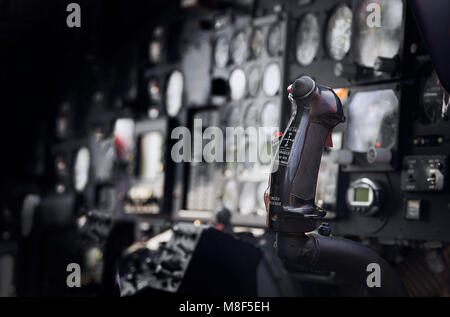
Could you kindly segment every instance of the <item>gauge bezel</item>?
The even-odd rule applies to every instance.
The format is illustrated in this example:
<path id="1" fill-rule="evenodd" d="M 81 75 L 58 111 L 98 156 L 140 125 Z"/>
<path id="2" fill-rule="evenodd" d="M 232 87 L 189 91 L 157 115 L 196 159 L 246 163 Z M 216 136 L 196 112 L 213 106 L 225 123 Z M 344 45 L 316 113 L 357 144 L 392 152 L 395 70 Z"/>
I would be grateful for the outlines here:
<path id="1" fill-rule="evenodd" d="M 347 189 L 346 196 L 346 201 L 348 206 L 351 210 L 359 213 L 365 216 L 373 216 L 380 210 L 382 202 L 382 192 L 381 188 L 377 183 L 373 181 L 368 178 L 361 178 L 352 182 Z M 355 189 L 359 188 L 368 189 L 368 202 L 363 202 L 355 201 L 354 197 Z"/>

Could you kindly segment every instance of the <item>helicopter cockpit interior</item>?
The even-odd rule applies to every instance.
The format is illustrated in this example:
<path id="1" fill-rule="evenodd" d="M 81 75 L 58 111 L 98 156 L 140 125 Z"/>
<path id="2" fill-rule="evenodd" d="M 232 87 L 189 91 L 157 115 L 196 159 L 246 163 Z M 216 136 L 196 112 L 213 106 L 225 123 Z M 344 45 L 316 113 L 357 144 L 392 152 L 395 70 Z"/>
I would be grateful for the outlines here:
<path id="1" fill-rule="evenodd" d="M 383 296 L 450 297 L 450 196 L 448 157 L 450 153 L 448 27 L 449 4 L 442 0 L 259 0 L 72 1 L 0 0 L 2 116 L 1 121 L 2 148 L 0 210 L 0 296 L 140 296 L 144 295 L 219 296 Z M 370 263 L 381 269 L 381 289 L 369 284 Z"/>

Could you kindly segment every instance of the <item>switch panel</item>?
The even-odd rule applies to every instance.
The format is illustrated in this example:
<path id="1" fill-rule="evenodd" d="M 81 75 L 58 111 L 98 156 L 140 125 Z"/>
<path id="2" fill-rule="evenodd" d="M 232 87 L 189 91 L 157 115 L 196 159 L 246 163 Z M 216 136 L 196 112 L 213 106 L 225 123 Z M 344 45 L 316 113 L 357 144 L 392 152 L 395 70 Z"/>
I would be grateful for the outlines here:
<path id="1" fill-rule="evenodd" d="M 443 190 L 446 181 L 447 165 L 447 160 L 446 156 L 408 156 L 403 159 L 402 180 L 401 186 L 403 191 L 415 192 L 434 191 L 439 191 Z"/>
<path id="2" fill-rule="evenodd" d="M 147 248 L 132 249 L 130 253 L 123 257 L 119 265 L 120 292 L 122 296 L 130 296 L 146 289 L 152 289 L 167 293 L 176 293 L 180 287 L 186 271 L 189 265 L 198 242 L 203 231 L 206 227 L 204 226 L 180 223 L 173 228 L 170 240 L 159 244 L 158 250 L 151 250 Z M 153 240 L 157 241 L 157 237 Z"/>

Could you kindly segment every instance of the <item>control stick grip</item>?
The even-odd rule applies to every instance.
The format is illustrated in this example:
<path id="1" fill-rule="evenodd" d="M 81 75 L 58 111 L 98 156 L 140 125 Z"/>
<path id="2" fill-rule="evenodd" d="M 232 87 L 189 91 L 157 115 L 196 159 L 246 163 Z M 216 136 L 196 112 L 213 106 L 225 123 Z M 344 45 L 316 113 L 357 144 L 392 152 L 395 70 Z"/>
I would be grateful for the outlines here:
<path id="1" fill-rule="evenodd" d="M 324 146 L 333 147 L 332 143 L 331 134 L 334 127 L 339 123 L 345 120 L 341 102 L 334 92 L 328 87 L 317 86 L 313 79 L 307 76 L 302 76 L 296 80 L 288 89 L 291 101 L 297 106 L 298 119 L 297 124 L 297 136 L 294 141 L 295 163 L 297 166 L 293 169 L 294 175 L 291 185 L 291 195 L 305 201 L 314 201 L 318 175 Z"/>
<path id="2" fill-rule="evenodd" d="M 314 200 L 318 175 L 323 149 L 326 144 L 327 139 L 331 132 L 328 128 L 321 124 L 314 122 L 310 122 L 305 130 L 305 136 L 301 151 L 300 160 L 292 184 L 291 194 L 303 200 Z"/>

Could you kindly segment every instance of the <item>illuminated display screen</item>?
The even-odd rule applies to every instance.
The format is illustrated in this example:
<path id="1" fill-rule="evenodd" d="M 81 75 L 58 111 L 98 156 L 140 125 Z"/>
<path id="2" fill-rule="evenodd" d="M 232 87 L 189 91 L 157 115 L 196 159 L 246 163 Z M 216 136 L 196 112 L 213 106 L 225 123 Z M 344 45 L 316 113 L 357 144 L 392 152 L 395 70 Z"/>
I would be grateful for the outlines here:
<path id="1" fill-rule="evenodd" d="M 354 200 L 358 202 L 368 202 L 369 200 L 369 189 L 367 188 L 355 188 L 354 191 Z"/>

